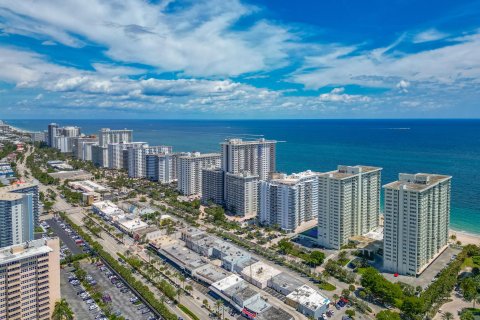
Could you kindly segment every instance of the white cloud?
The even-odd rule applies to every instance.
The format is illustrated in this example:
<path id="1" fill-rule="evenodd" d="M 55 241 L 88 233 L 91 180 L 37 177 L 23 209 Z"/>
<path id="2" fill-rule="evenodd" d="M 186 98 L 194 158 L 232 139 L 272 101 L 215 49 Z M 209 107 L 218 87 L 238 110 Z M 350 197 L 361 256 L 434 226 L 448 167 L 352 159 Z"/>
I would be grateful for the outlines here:
<path id="1" fill-rule="evenodd" d="M 400 91 L 406 93 L 408 92 L 408 88 L 410 85 L 411 84 L 407 81 L 402 79 L 402 80 L 399 81 L 396 86 Z"/>
<path id="2" fill-rule="evenodd" d="M 414 43 L 420 43 L 434 41 L 443 39 L 449 36 L 449 34 L 441 32 L 435 29 L 429 29 L 415 35 L 412 41 Z"/>
<path id="3" fill-rule="evenodd" d="M 319 100 L 325 102 L 341 102 L 345 103 L 358 102 L 368 102 L 371 100 L 368 96 L 358 95 L 352 95 L 344 93 L 345 89 L 342 87 L 337 87 L 339 88 L 335 88 L 329 93 L 322 94 L 319 96 Z"/>
<path id="4" fill-rule="evenodd" d="M 68 46 L 77 47 L 85 46 L 85 41 L 107 47 L 105 54 L 116 61 L 140 63 L 156 67 L 161 71 L 179 71 L 191 76 L 229 76 L 258 71 L 262 71 L 284 65 L 293 49 L 300 45 L 295 43 L 295 37 L 287 28 L 261 19 L 245 30 L 235 30 L 234 26 L 238 20 L 255 12 L 257 8 L 243 4 L 238 0 L 215 0 L 193 1 L 188 5 L 177 6 L 181 9 L 167 9 L 169 1 L 161 1 L 157 4 L 140 0 L 114 0 L 110 1 L 92 0 L 81 1 L 69 0 L 36 1 L 30 0 L 3 0 L 0 5 L 0 16 L 5 21 L 0 27 L 6 33 L 27 35 L 61 43 Z"/>
<path id="5" fill-rule="evenodd" d="M 294 82 L 304 84 L 307 88 L 315 89 L 330 85 L 336 85 L 357 84 L 362 86 L 394 88 L 401 79 L 407 79 L 411 82 L 437 83 L 439 85 L 454 85 L 458 82 L 467 80 L 480 83 L 480 32 L 463 38 L 461 42 L 439 48 L 413 53 L 402 53 L 398 51 L 390 55 L 384 47 L 366 51 L 361 51 L 359 46 L 331 46 L 323 55 L 308 56 L 303 67 L 295 72 L 289 79 Z"/>

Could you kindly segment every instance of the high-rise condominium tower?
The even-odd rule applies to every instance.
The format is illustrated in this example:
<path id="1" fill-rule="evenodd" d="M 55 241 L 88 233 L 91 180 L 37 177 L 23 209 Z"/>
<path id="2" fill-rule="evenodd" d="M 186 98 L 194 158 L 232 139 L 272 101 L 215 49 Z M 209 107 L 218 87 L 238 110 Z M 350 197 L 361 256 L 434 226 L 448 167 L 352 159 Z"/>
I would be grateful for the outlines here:
<path id="1" fill-rule="evenodd" d="M 38 185 L 29 183 L 17 184 L 0 188 L 0 247 L 8 246 L 25 242 L 34 239 L 34 228 L 37 221 L 38 223 Z"/>
<path id="2" fill-rule="evenodd" d="M 249 172 L 250 174 L 259 176 L 259 180 L 267 180 L 269 172 L 275 172 L 276 168 L 275 158 L 276 152 L 276 141 L 272 140 L 266 140 L 262 138 L 257 140 L 249 141 L 244 141 L 241 139 L 229 139 L 221 143 L 222 153 L 222 170 L 226 172 L 236 174 L 244 172 Z"/>
<path id="3" fill-rule="evenodd" d="M 60 264 L 59 253 L 60 247 L 58 238 L 49 238 L 47 239 L 40 239 L 11 246 L 5 247 L 0 249 L 0 319 L 19 320 L 45 320 L 52 319 L 52 315 L 54 308 L 56 302 L 60 300 Z"/>
<path id="4" fill-rule="evenodd" d="M 338 170 L 319 174 L 319 200 L 318 231 L 318 243 L 326 248 L 339 249 L 344 245 L 348 243 L 349 238 L 367 233 L 377 227 L 379 223 L 381 180 L 381 168 L 376 167 L 358 166 L 338 166 Z"/>
<path id="5" fill-rule="evenodd" d="M 121 142 L 127 143 L 132 142 L 133 131 L 125 129 L 121 130 L 112 130 L 108 128 L 102 128 L 99 132 L 99 145 L 103 147 L 107 147 L 109 143 L 123 143 Z"/>
<path id="6" fill-rule="evenodd" d="M 385 185 L 384 210 L 384 267 L 389 271 L 407 275 L 418 275 L 448 246 L 449 217 L 450 211 L 450 192 L 451 176 L 419 173 L 417 174 L 399 174 L 399 180 Z"/>
<path id="7" fill-rule="evenodd" d="M 185 195 L 196 195 L 201 194 L 202 188 L 202 169 L 207 168 L 220 168 L 221 155 L 217 153 L 202 154 L 195 152 L 178 158 L 178 185 L 177 187 L 180 192 Z"/>
<path id="8" fill-rule="evenodd" d="M 257 175 L 253 175 L 245 171 L 245 172 L 236 174 L 230 173 L 225 173 L 225 195 L 226 193 L 225 202 L 225 206 L 228 213 L 238 216 L 245 217 L 253 217 L 257 215 L 258 207 L 258 186 L 259 178 Z"/>
<path id="9" fill-rule="evenodd" d="M 272 174 L 270 179 L 266 181 L 260 181 L 259 188 L 259 207 L 260 223 L 271 226 L 277 226 L 286 231 L 292 232 L 304 223 L 318 218 L 318 174 L 310 171 L 306 171 L 301 173 L 289 175 L 283 174 Z"/>

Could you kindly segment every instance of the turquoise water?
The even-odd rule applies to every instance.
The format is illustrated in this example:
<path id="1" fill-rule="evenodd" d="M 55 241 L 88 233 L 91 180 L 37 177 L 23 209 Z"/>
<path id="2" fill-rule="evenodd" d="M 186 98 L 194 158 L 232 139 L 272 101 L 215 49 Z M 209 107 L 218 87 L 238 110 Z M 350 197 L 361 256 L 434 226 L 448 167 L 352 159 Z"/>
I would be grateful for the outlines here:
<path id="1" fill-rule="evenodd" d="M 306 170 L 325 171 L 335 169 L 338 164 L 354 165 L 359 164 L 383 167 L 382 180 L 383 184 L 397 179 L 398 172 L 426 172 L 452 175 L 452 203 L 451 226 L 457 230 L 480 234 L 480 120 L 238 120 L 233 121 L 153 120 L 56 120 L 60 125 L 79 125 L 84 133 L 94 133 L 105 126 L 114 129 L 128 128 L 134 130 L 134 139 L 138 141 L 148 141 L 151 145 L 162 144 L 172 145 L 176 151 L 219 151 L 219 144 L 223 139 L 231 137 L 253 138 L 262 137 L 284 141 L 278 144 L 277 155 L 277 170 L 290 173 Z M 50 120 L 10 120 L 10 124 L 27 130 L 45 130 Z"/>

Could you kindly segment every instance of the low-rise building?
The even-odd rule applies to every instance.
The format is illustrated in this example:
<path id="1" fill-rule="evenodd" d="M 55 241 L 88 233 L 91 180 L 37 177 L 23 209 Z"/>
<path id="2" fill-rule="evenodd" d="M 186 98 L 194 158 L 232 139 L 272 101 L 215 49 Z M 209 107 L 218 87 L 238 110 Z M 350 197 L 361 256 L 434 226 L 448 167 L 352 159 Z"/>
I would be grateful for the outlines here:
<path id="1" fill-rule="evenodd" d="M 244 279 L 262 290 L 268 286 L 268 281 L 277 275 L 281 273 L 281 271 L 271 266 L 260 261 L 255 263 L 248 266 L 241 271 L 241 274 Z"/>
<path id="2" fill-rule="evenodd" d="M 317 320 L 321 315 L 327 311 L 330 300 L 314 289 L 306 285 L 303 285 L 286 296 L 286 300 L 285 303 L 297 309 L 301 313 L 308 317 L 312 317 Z"/>
<path id="3" fill-rule="evenodd" d="M 97 214 L 109 220 L 116 220 L 116 218 L 114 217 L 120 216 L 124 216 L 125 212 L 117 206 L 117 205 L 110 201 L 99 201 L 101 202 L 96 202 L 92 204 L 92 211 Z"/>
<path id="4" fill-rule="evenodd" d="M 123 219 L 119 219 L 116 223 L 120 229 L 121 229 L 126 233 L 130 234 L 134 234 L 134 233 L 147 228 L 148 224 L 139 219 L 133 219 L 125 218 Z"/>
<path id="5" fill-rule="evenodd" d="M 195 280 L 200 281 L 205 284 L 210 285 L 227 277 L 231 275 L 231 273 L 223 269 L 212 264 L 207 264 L 203 266 L 194 270 L 194 274 L 191 276 L 193 276 Z"/>
<path id="6" fill-rule="evenodd" d="M 176 244 L 161 247 L 158 251 L 162 255 L 176 265 L 179 269 L 183 270 L 189 274 L 193 276 L 195 270 L 207 264 L 207 261 L 198 254 L 187 248 L 176 243 Z"/>
<path id="7" fill-rule="evenodd" d="M 161 229 L 160 231 L 156 226 L 149 226 L 147 228 L 135 231 L 133 234 L 133 238 L 137 241 L 143 241 L 147 242 L 154 241 L 162 237 L 163 233 Z"/>
<path id="8" fill-rule="evenodd" d="M 94 192 L 86 192 L 82 193 L 82 203 L 87 206 L 89 206 L 96 202 L 97 202 L 101 201 L 102 197 L 102 195 L 98 193 Z"/>
<path id="9" fill-rule="evenodd" d="M 73 181 L 68 183 L 69 187 L 70 187 L 76 190 L 80 190 L 84 192 L 104 192 L 108 190 L 109 189 L 105 187 L 90 180 L 84 180 L 82 181 Z"/>
<path id="10" fill-rule="evenodd" d="M 281 272 L 268 280 L 267 287 L 271 288 L 285 296 L 289 295 L 291 293 L 295 290 L 303 285 L 304 283 L 298 279 L 287 273 Z"/>

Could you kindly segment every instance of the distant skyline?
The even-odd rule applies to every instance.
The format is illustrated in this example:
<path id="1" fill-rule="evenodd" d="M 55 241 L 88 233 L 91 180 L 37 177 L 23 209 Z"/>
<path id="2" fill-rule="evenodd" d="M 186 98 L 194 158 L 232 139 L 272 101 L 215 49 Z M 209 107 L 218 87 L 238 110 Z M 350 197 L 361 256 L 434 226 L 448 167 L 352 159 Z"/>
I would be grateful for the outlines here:
<path id="1" fill-rule="evenodd" d="M 145 118 L 150 119 L 381 118 L 480 118 L 480 1 L 410 1 L 268 0 L 246 1 L 228 0 L 152 1 L 130 0 L 59 0 L 37 1 L 0 0 L 0 119 Z"/>

